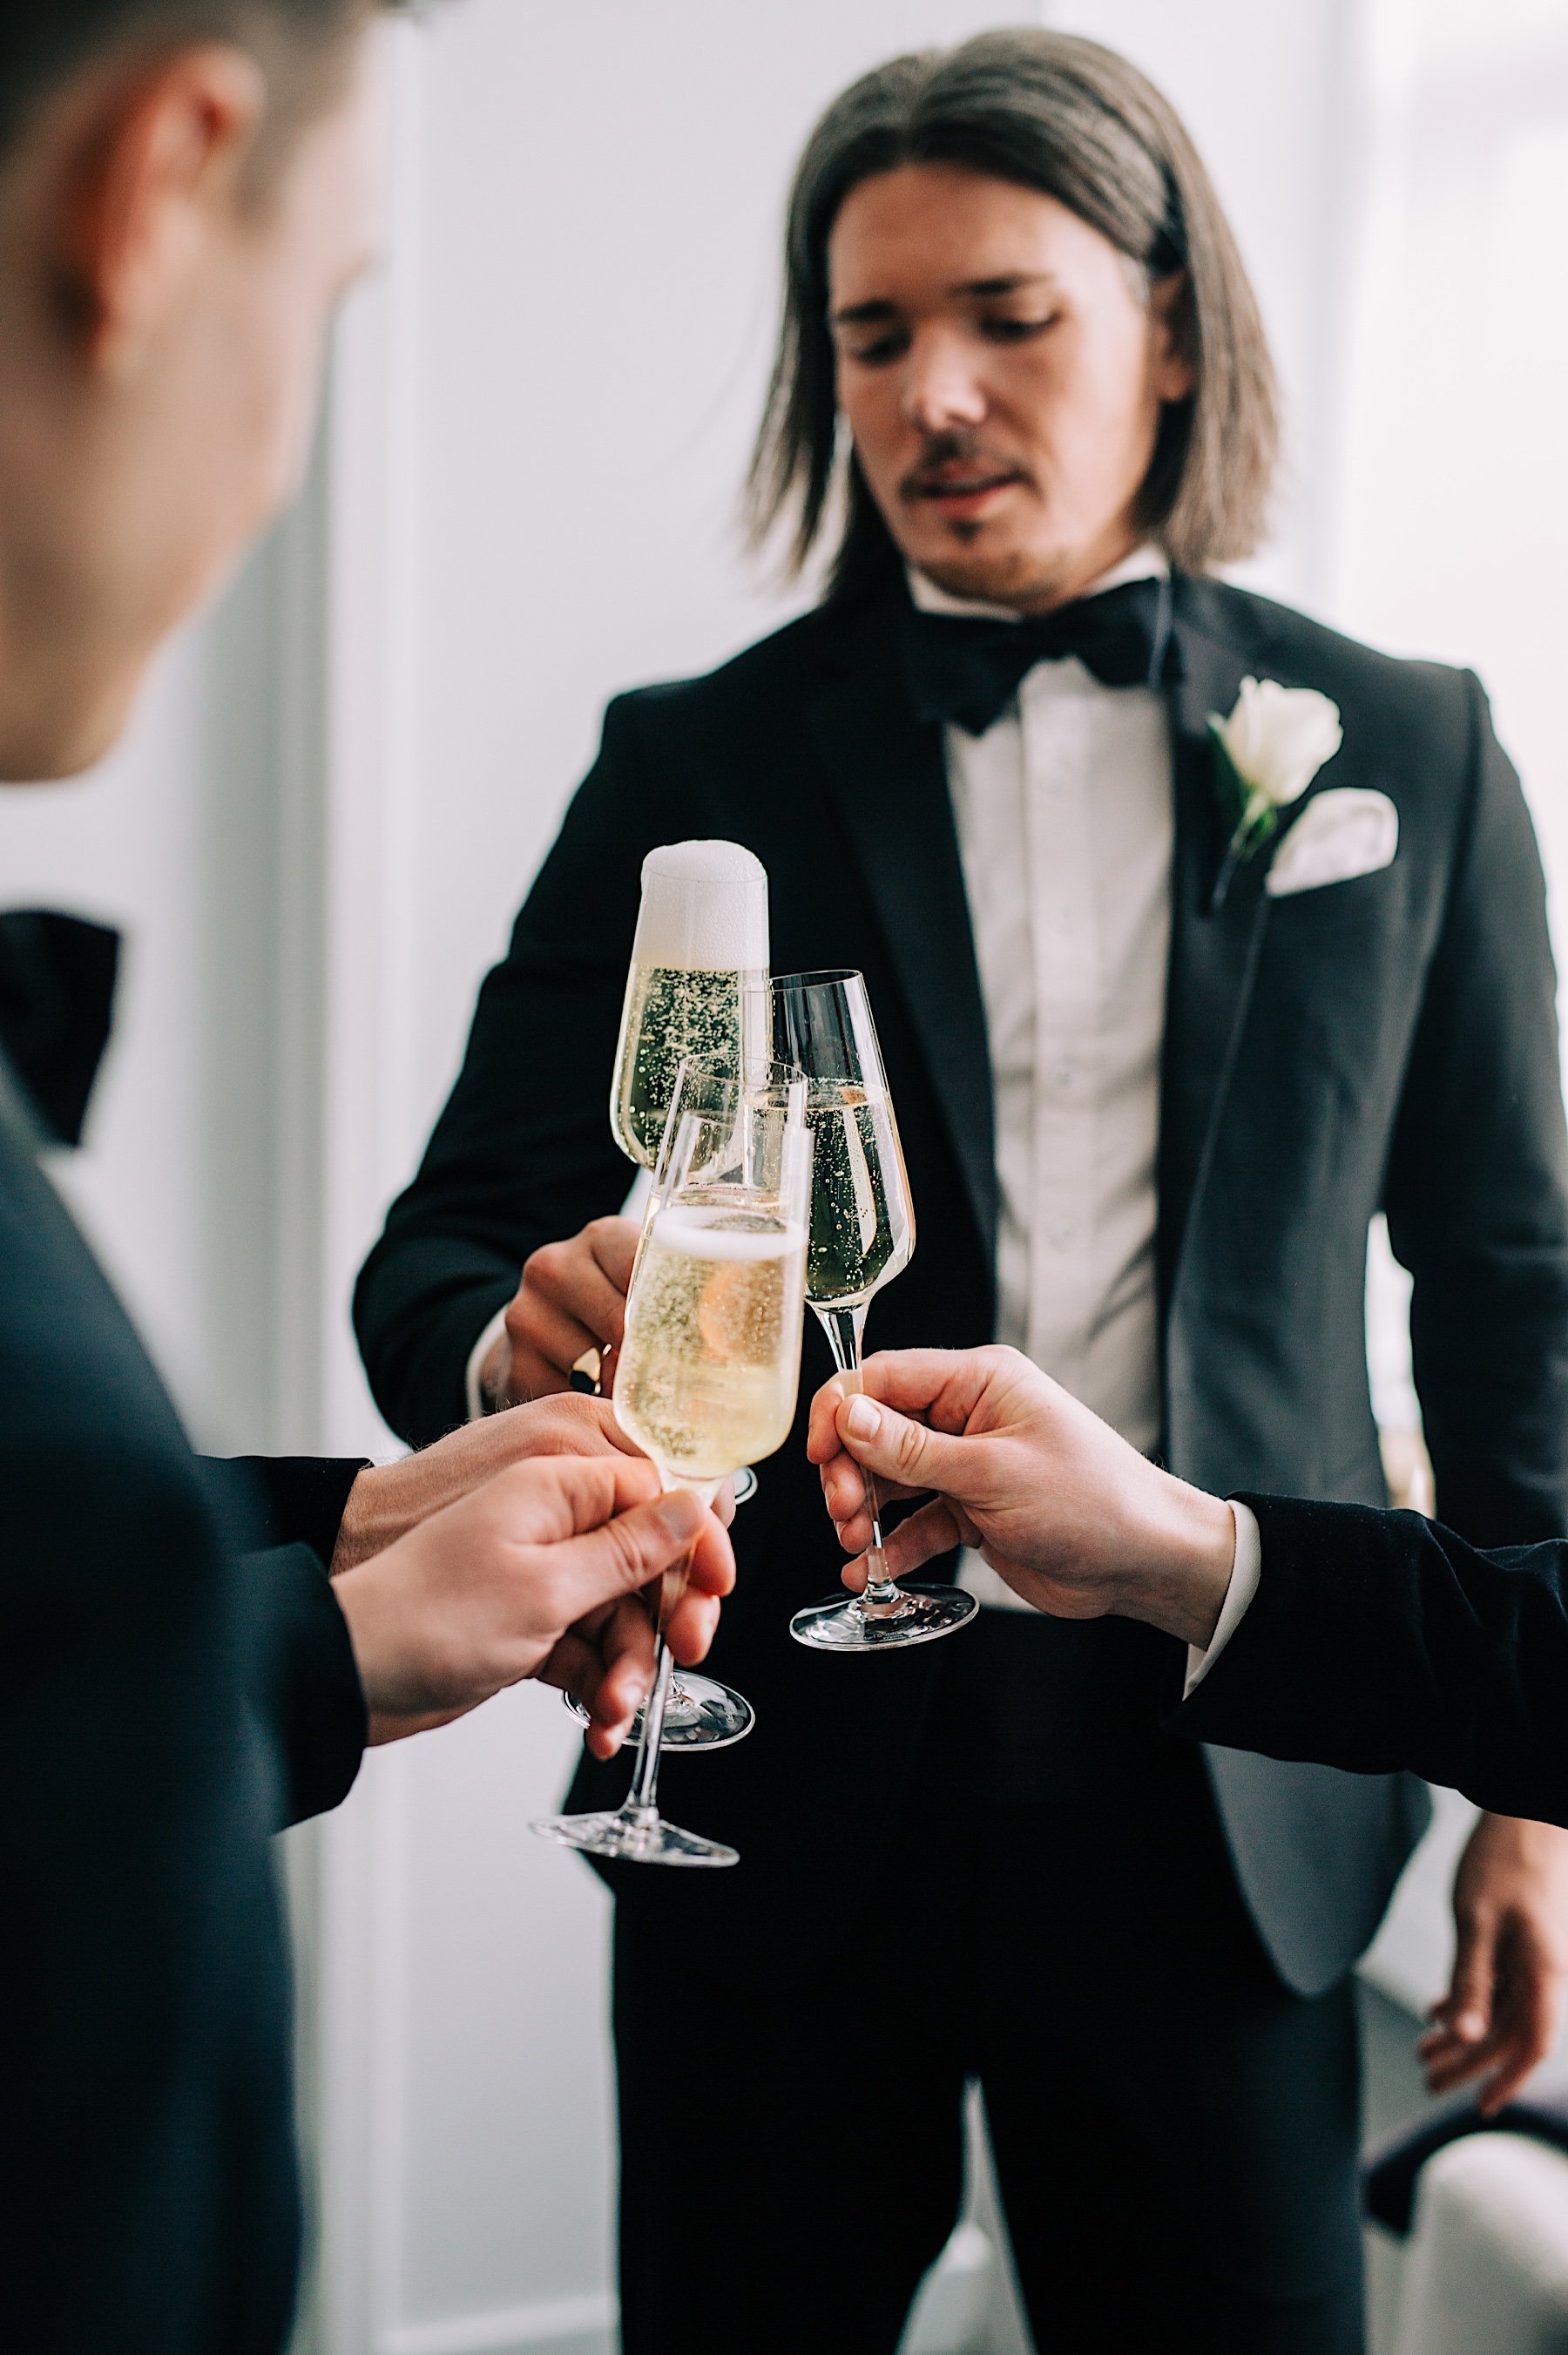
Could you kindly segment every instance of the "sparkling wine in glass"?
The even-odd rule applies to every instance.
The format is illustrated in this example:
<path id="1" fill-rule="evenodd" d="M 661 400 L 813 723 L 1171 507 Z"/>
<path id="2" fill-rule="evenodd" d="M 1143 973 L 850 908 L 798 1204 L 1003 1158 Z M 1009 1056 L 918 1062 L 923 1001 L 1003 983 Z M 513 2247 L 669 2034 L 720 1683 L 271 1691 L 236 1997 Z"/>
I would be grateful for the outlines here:
<path id="1" fill-rule="evenodd" d="M 863 977 L 856 971 L 841 970 L 780 977 L 773 985 L 775 1051 L 804 1072 L 814 1161 L 805 1295 L 822 1325 L 847 1389 L 859 1389 L 865 1321 L 871 1296 L 906 1267 L 914 1245 L 914 1213 L 900 1141 Z M 827 1651 L 861 1653 L 928 1642 L 953 1633 L 975 1615 L 978 1604 L 962 1588 L 922 1582 L 896 1582 L 887 1573 L 876 1484 L 866 1475 L 872 1535 L 864 1594 L 832 1596 L 795 1614 L 790 1631 L 800 1643 Z"/>
<path id="2" fill-rule="evenodd" d="M 768 997 L 769 923 L 766 869 L 745 847 L 723 840 L 693 840 L 656 847 L 643 862 L 641 902 L 625 994 L 610 1101 L 611 1129 L 628 1159 L 655 1171 L 672 1113 L 678 1073 L 688 1058 L 700 1059 L 732 1077 L 768 1056 L 771 1017 Z M 665 1720 L 664 1746 L 687 1750 L 726 1746 L 750 1732 L 755 1717 L 744 1696 L 714 1678 L 686 1670 L 675 1679 Z M 582 1385 L 599 1391 L 597 1364 L 582 1367 Z M 568 1705 L 581 1720 L 587 1714 L 568 1696 Z"/>
<path id="3" fill-rule="evenodd" d="M 782 1446 L 792 1427 L 798 1388 L 811 1154 L 804 1116 L 804 1084 L 797 1079 L 783 1083 L 731 1082 L 717 1113 L 685 1113 L 673 1146 L 668 1189 L 650 1222 L 631 1295 L 614 1384 L 615 1412 L 624 1430 L 654 1461 L 666 1488 L 687 1487 L 709 1501 L 725 1477 Z M 681 1866 L 719 1867 L 737 1861 L 736 1850 L 669 1824 L 658 1814 L 656 1793 L 662 1732 L 674 1668 L 662 1626 L 684 1581 L 685 1566 L 665 1577 L 654 1688 L 645 1710 L 631 1788 L 621 1808 L 545 1819 L 532 1828 L 544 1838 L 600 1856 Z"/>
<path id="4" fill-rule="evenodd" d="M 713 839 L 663 846 L 651 851 L 644 862 L 642 897 L 624 1007 L 611 1097 L 611 1127 L 624 1153 L 644 1168 L 654 1169 L 670 1111 L 680 1065 L 689 1057 L 711 1058 L 734 1074 L 768 1055 L 768 883 L 763 863 L 741 845 Z"/>
<path id="5" fill-rule="evenodd" d="M 680 1067 L 645 1209 L 633 1287 L 650 1236 L 672 1188 L 676 1143 L 687 1114 L 701 1115 L 718 1129 L 732 1114 L 736 1073 L 730 1055 L 688 1058 Z M 665 1717 L 661 1747 L 667 1751 L 705 1750 L 730 1745 L 752 1731 L 755 1711 L 744 1697 L 719 1679 L 688 1670 L 677 1670 Z M 753 1084 L 784 1086 L 799 1075 L 781 1065 L 748 1066 L 747 1079 Z M 581 1724 L 590 1722 L 590 1713 L 576 1697 L 566 1692 L 562 1703 Z M 633 1739 L 641 1732 L 642 1711 L 633 1720 Z"/>

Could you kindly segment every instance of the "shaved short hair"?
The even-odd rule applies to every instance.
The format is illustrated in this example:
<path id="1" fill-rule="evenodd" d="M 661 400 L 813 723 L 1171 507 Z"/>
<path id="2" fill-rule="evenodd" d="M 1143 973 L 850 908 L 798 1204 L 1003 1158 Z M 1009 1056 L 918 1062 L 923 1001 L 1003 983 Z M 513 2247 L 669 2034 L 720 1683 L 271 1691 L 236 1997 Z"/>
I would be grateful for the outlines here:
<path id="1" fill-rule="evenodd" d="M 254 51 L 280 89 L 280 111 L 284 116 L 308 113 L 313 96 L 331 93 L 333 68 L 351 35 L 382 7 L 406 5 L 406 0 L 0 0 L 0 163 L 16 144 L 38 107 L 73 74 L 116 52 L 152 59 L 174 49 L 208 41 L 229 42 Z"/>

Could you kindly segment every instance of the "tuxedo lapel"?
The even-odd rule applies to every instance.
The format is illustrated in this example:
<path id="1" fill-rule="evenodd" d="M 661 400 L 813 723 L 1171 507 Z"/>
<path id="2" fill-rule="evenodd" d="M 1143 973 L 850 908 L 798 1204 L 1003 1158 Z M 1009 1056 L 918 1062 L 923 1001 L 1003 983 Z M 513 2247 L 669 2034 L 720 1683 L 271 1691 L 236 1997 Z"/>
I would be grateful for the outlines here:
<path id="1" fill-rule="evenodd" d="M 905 998 L 987 1251 L 994 1248 L 997 1217 L 993 1100 L 987 1033 L 939 727 L 915 719 L 885 610 L 874 608 L 857 617 L 845 666 L 807 701 L 805 719 L 830 778 Z"/>
<path id="2" fill-rule="evenodd" d="M 1208 717 L 1229 714 L 1253 662 L 1245 653 L 1184 623 L 1179 592 L 1174 631 L 1177 675 L 1169 689 L 1176 813 L 1171 940 L 1163 1060 L 1159 1162 L 1158 1268 L 1161 1305 L 1168 1312 L 1185 1237 L 1197 1205 L 1223 1108 L 1255 975 L 1269 906 L 1263 886 L 1267 859 L 1261 854 L 1236 869 L 1219 910 L 1211 905 L 1229 832 L 1216 793 Z"/>

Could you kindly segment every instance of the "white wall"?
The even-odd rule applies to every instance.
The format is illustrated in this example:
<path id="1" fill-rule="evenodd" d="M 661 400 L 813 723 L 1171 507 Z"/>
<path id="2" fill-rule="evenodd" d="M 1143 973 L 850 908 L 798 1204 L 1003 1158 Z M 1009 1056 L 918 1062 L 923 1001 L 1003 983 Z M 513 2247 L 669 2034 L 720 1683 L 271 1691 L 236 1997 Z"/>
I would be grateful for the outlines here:
<path id="1" fill-rule="evenodd" d="M 1568 354 L 1562 228 L 1568 208 L 1568 13 L 1558 0 L 1500 0 L 1483 9 L 1455 0 L 1378 0 L 1360 16 L 1354 59 L 1365 124 L 1368 165 L 1344 296 L 1355 324 L 1342 389 L 1344 458 L 1330 602 L 1344 626 L 1395 649 L 1476 667 L 1492 695 L 1499 734 L 1520 766 L 1546 855 L 1559 938 L 1568 882 L 1568 745 L 1561 718 L 1562 651 L 1568 618 L 1563 539 L 1568 522 L 1568 443 L 1562 430 Z"/>

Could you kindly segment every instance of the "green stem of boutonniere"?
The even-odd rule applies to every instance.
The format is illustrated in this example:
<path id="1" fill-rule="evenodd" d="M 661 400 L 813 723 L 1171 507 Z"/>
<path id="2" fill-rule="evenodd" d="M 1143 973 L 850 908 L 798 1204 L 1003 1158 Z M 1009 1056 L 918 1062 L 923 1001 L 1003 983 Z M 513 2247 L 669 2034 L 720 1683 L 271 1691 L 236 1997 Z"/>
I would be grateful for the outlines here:
<path id="1" fill-rule="evenodd" d="M 1223 907 L 1236 871 L 1270 840 L 1278 825 L 1278 806 L 1261 790 L 1249 784 L 1235 766 L 1222 735 L 1222 723 L 1217 715 L 1210 715 L 1209 728 L 1214 753 L 1217 782 L 1236 819 L 1211 895 L 1211 912 L 1217 915 Z"/>

